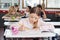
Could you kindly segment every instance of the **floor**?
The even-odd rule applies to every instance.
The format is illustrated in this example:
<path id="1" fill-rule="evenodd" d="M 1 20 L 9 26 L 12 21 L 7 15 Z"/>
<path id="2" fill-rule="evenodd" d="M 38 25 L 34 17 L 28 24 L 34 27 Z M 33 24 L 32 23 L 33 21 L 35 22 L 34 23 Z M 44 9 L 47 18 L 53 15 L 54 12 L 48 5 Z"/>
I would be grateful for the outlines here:
<path id="1" fill-rule="evenodd" d="M 3 39 L 4 29 L 2 28 L 0 28 L 0 40 L 5 40 Z"/>

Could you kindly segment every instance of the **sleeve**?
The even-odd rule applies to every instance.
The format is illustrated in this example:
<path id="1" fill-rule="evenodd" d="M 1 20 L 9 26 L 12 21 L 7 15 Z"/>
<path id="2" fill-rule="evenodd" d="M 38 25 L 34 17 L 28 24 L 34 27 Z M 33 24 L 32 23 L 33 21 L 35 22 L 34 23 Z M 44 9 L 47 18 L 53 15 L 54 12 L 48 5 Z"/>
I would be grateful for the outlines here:
<path id="1" fill-rule="evenodd" d="M 50 31 L 54 31 L 55 28 L 54 25 L 49 23 L 50 24 L 46 24 L 49 26 L 48 30 Z"/>
<path id="2" fill-rule="evenodd" d="M 19 26 L 23 25 L 24 21 L 22 18 L 18 23 Z"/>
<path id="3" fill-rule="evenodd" d="M 10 17 L 10 14 L 6 14 L 5 17 Z"/>
<path id="4" fill-rule="evenodd" d="M 40 21 L 39 24 L 39 28 L 43 31 L 54 31 L 55 28 L 54 25 L 53 25 L 49 23 L 44 22 L 43 20 L 38 20 Z"/>
<path id="5" fill-rule="evenodd" d="M 14 24 L 10 25 L 10 29 L 13 27 L 15 27 L 19 29 L 23 24 L 23 20 L 21 19 L 19 22 Z"/>
<path id="6" fill-rule="evenodd" d="M 43 23 L 43 25 L 41 27 L 42 30 L 45 31 L 49 31 L 53 32 L 55 28 L 54 25 L 48 23 L 47 25 L 47 23 Z"/>

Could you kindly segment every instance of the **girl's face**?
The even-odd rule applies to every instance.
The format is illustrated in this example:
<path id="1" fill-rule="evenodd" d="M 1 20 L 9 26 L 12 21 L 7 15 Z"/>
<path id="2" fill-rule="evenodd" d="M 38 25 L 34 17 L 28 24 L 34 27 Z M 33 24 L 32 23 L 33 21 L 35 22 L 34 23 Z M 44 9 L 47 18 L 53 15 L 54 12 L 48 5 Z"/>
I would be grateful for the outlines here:
<path id="1" fill-rule="evenodd" d="M 37 11 L 41 11 L 41 8 L 37 7 L 36 10 Z"/>
<path id="2" fill-rule="evenodd" d="M 27 6 L 26 8 L 26 12 L 29 12 L 29 8 Z"/>
<path id="3" fill-rule="evenodd" d="M 13 11 L 12 11 L 11 15 L 12 13 L 13 15 L 17 12 Z"/>
<path id="4" fill-rule="evenodd" d="M 40 17 L 36 14 L 32 13 L 32 15 L 31 13 L 29 19 L 32 23 L 37 22 Z"/>

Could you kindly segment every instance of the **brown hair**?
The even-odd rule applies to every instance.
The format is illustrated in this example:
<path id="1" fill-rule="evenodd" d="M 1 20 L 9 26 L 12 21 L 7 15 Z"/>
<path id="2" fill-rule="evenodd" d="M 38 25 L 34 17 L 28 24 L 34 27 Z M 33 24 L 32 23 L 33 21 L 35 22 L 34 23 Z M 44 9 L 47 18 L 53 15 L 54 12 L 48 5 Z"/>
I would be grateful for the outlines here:
<path id="1" fill-rule="evenodd" d="M 42 9 L 42 6 L 40 4 L 38 5 L 36 6 Z"/>
<path id="2" fill-rule="evenodd" d="M 40 11 L 38 12 L 36 11 L 36 7 L 33 7 L 30 12 L 31 15 L 33 13 L 38 15 L 39 17 L 40 15 Z"/>
<path id="3" fill-rule="evenodd" d="M 15 10 L 14 6 L 11 6 L 8 11 L 8 12 L 10 15 L 13 11 L 16 12 L 16 8 Z"/>
<path id="4" fill-rule="evenodd" d="M 18 7 L 20 5 L 15 5 L 15 7 Z"/>
<path id="5" fill-rule="evenodd" d="M 32 7 L 30 6 L 26 6 L 29 8 L 29 12 L 30 12 Z"/>

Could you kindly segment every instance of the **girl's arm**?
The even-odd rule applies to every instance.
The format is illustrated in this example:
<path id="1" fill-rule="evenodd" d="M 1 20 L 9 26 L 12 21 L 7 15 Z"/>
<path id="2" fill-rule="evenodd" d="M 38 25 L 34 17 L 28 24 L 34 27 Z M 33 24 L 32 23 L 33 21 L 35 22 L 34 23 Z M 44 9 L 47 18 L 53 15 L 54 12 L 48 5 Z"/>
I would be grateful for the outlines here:
<path id="1" fill-rule="evenodd" d="M 19 30 L 22 31 L 27 30 L 31 30 L 25 26 L 24 23 L 25 20 L 23 19 L 21 20 L 20 20 L 18 24 L 19 26 Z"/>
<path id="2" fill-rule="evenodd" d="M 2 19 L 7 18 L 5 19 L 10 18 L 9 15 L 10 14 L 8 14 L 7 14 L 3 16 Z"/>
<path id="3" fill-rule="evenodd" d="M 18 29 L 19 31 L 30 30 L 29 28 L 25 26 L 24 21 L 26 20 L 22 19 L 19 21 L 19 22 L 14 24 L 14 26 L 13 23 L 11 27 L 10 25 L 10 29 L 13 27 L 19 28 Z"/>
<path id="4" fill-rule="evenodd" d="M 39 26 L 41 30 L 46 31 L 54 31 L 55 28 L 53 24 L 47 23 L 41 20 L 40 20 L 39 24 L 41 24 Z"/>
<path id="5" fill-rule="evenodd" d="M 55 27 L 54 26 L 54 25 L 47 23 L 49 24 L 45 23 L 44 23 L 42 27 L 43 30 L 48 31 L 54 32 Z"/>

